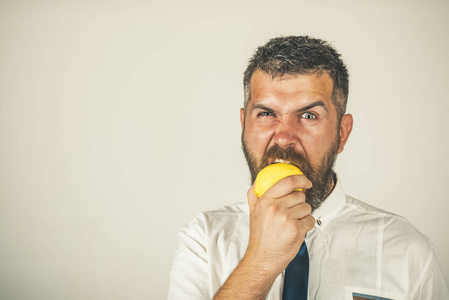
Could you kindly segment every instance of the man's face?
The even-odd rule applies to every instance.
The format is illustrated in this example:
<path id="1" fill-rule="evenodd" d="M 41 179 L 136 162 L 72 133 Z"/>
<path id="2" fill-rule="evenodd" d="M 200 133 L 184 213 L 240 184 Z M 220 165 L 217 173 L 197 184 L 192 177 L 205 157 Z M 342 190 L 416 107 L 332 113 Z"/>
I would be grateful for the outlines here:
<path id="1" fill-rule="evenodd" d="M 320 76 L 315 74 L 307 75 L 286 76 L 273 79 L 264 72 L 256 70 L 251 79 L 251 98 L 245 111 L 241 109 L 242 135 L 242 145 L 250 170 L 253 182 L 261 169 L 279 159 L 286 160 L 298 166 L 301 170 L 313 183 L 313 187 L 306 191 L 306 200 L 314 209 L 318 208 L 323 200 L 333 188 L 333 167 L 337 154 L 341 152 L 352 128 L 352 119 L 351 115 L 345 115 L 339 128 L 336 109 L 332 101 L 333 82 L 328 74 L 324 73 Z"/>

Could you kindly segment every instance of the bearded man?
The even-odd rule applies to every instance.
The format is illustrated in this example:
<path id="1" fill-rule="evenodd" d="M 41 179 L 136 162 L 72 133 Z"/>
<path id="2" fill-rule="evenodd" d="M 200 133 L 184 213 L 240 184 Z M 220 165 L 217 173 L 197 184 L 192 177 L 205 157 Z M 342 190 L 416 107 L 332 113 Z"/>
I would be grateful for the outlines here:
<path id="1" fill-rule="evenodd" d="M 247 202 L 239 203 L 199 215 L 181 231 L 179 247 L 173 263 L 169 293 L 169 299 L 449 299 L 449 289 L 436 259 L 430 242 L 405 219 L 370 206 L 345 194 L 340 181 L 333 170 L 337 155 L 342 152 L 351 133 L 353 122 L 352 116 L 346 113 L 349 84 L 347 69 L 338 52 L 325 41 L 304 36 L 291 36 L 272 39 L 265 45 L 257 49 L 244 74 L 245 103 L 241 110 L 242 146 L 250 171 L 253 184 L 260 170 L 273 163 L 284 162 L 297 166 L 305 174 L 289 176 L 279 181 L 258 199 L 254 192 L 254 183 L 247 193 Z M 304 264 L 294 266 L 299 259 Z"/>

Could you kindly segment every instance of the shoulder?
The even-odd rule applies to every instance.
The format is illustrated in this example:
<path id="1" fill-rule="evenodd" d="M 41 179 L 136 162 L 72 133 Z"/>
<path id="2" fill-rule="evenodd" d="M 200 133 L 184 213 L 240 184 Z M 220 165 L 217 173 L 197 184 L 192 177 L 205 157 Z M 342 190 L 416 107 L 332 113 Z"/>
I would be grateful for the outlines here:
<path id="1" fill-rule="evenodd" d="M 408 220 L 401 216 L 375 207 L 347 195 L 346 200 L 349 205 L 354 207 L 351 218 L 355 217 L 360 220 L 363 225 L 371 223 L 373 225 L 377 228 L 378 235 L 381 235 L 383 248 L 385 254 L 398 255 L 408 255 L 413 256 L 415 260 L 418 257 L 424 258 L 429 256 L 433 252 L 432 245 L 429 239 L 422 233 Z"/>
<path id="2" fill-rule="evenodd" d="M 223 231 L 232 230 L 235 225 L 240 222 L 249 222 L 249 211 L 248 206 L 246 202 L 240 202 L 232 204 L 217 209 L 203 212 L 194 217 L 192 221 L 183 228 L 182 232 L 193 232 L 200 233 L 204 235 L 213 235 L 217 231 Z"/>
<path id="3" fill-rule="evenodd" d="M 209 224 L 218 222 L 220 223 L 229 221 L 244 216 L 248 216 L 249 212 L 247 202 L 239 202 L 232 204 L 217 209 L 203 212 L 199 214 L 193 219 L 192 223 L 201 222 Z"/>
<path id="4" fill-rule="evenodd" d="M 237 202 L 239 203 L 235 203 L 228 205 L 224 206 L 218 209 L 203 212 L 201 215 L 213 217 L 231 217 L 241 215 L 246 215 L 249 213 L 248 206 L 247 202 Z"/>

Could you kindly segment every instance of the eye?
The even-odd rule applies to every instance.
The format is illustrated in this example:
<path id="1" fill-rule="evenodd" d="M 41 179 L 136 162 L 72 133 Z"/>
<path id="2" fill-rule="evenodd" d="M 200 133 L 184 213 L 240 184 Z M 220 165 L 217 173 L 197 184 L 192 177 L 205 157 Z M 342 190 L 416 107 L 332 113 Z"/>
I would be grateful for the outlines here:
<path id="1" fill-rule="evenodd" d="M 274 116 L 274 114 L 270 112 L 264 111 L 260 112 L 256 115 L 259 117 Z"/>
<path id="2" fill-rule="evenodd" d="M 305 119 L 315 119 L 318 117 L 314 114 L 309 112 L 306 112 L 302 114 L 301 117 Z"/>

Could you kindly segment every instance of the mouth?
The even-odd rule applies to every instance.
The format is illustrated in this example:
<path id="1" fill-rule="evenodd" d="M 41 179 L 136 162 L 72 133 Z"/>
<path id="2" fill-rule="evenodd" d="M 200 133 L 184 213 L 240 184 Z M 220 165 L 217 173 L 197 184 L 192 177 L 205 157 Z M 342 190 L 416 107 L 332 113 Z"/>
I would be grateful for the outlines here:
<path id="1" fill-rule="evenodd" d="M 269 165 L 273 164 L 280 163 L 290 164 L 296 166 L 299 170 L 299 167 L 295 164 L 290 161 L 281 159 L 271 158 L 269 161 Z"/>

